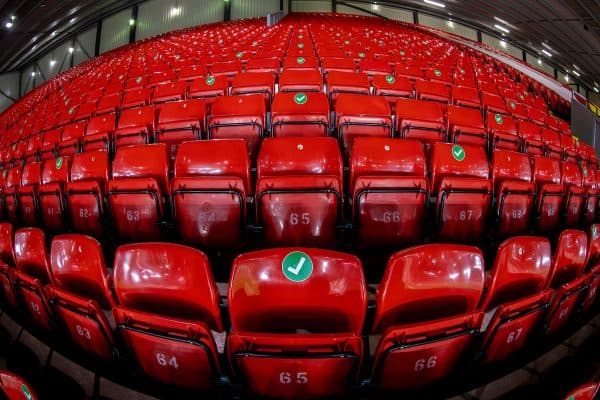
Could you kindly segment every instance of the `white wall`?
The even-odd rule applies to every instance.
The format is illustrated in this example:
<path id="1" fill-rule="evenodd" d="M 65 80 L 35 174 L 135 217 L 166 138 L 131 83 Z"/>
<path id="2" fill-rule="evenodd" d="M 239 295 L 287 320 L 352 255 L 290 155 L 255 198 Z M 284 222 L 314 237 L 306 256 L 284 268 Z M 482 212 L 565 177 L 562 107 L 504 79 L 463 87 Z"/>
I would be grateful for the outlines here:
<path id="1" fill-rule="evenodd" d="M 357 9 L 343 5 L 338 4 L 337 7 L 337 12 L 340 13 L 365 16 L 373 16 L 371 14 L 357 10 Z M 354 5 L 363 9 L 371 9 L 372 5 L 365 4 L 361 3 L 355 4 L 357 3 L 348 3 Z"/>
<path id="2" fill-rule="evenodd" d="M 97 26 L 94 27 L 76 36 L 76 40 L 74 48 L 73 61 L 75 66 L 89 58 L 88 55 L 94 57 Z"/>
<path id="3" fill-rule="evenodd" d="M 14 72 L 3 75 L 0 75 L 0 91 L 9 96 L 15 99 L 19 99 L 19 72 Z M 13 100 L 6 97 L 2 94 L 0 94 L 0 113 L 5 110 L 13 104 Z"/>
<path id="4" fill-rule="evenodd" d="M 231 19 L 241 19 L 259 17 L 263 17 L 270 13 L 274 13 L 280 11 L 280 0 L 263 0 L 259 1 L 253 0 L 231 0 Z"/>
<path id="5" fill-rule="evenodd" d="M 419 20 L 419 24 L 430 27 L 438 29 L 444 31 L 457 35 L 476 41 L 477 39 L 477 32 L 476 30 L 460 24 L 456 22 L 420 13 L 418 16 Z"/>
<path id="6" fill-rule="evenodd" d="M 38 80 L 36 77 L 36 84 L 44 80 L 48 80 L 60 72 L 62 72 L 70 68 L 70 62 L 71 54 L 67 51 L 71 45 L 71 41 L 64 43 L 57 48 L 51 51 L 38 60 L 37 63 L 42 74 Z M 50 62 L 54 60 L 54 64 Z"/>
<path id="7" fill-rule="evenodd" d="M 482 41 L 483 43 L 503 52 L 508 54 L 522 61 L 522 50 L 506 42 L 505 41 L 505 46 L 501 45 L 501 41 L 499 38 L 483 33 L 482 34 Z"/>
<path id="8" fill-rule="evenodd" d="M 544 71 L 549 74 L 549 75 L 554 76 L 554 68 L 549 64 L 544 61 L 544 58 L 534 54 L 527 52 L 526 55 L 526 62 L 531 65 L 535 66 L 535 67 Z M 537 61 L 541 59 L 541 64 Z"/>
<path id="9" fill-rule="evenodd" d="M 29 65 L 22 70 L 21 77 L 21 96 L 30 91 L 34 88 L 33 83 L 34 85 L 34 80 L 31 74 L 33 70 L 33 65 Z M 38 73 L 37 77 L 36 75 L 36 80 L 40 81 L 42 79 L 41 78 Z"/>
<path id="10" fill-rule="evenodd" d="M 100 53 L 103 53 L 126 44 L 129 42 L 130 28 L 129 21 L 131 17 L 132 13 L 131 9 L 126 9 L 103 20 L 102 24 L 100 46 Z"/>
<path id="11" fill-rule="evenodd" d="M 222 21 L 224 14 L 224 0 L 150 0 L 139 5 L 137 19 L 136 36 L 136 40 L 142 39 L 163 33 L 188 27 L 204 24 Z"/>
<path id="12" fill-rule="evenodd" d="M 292 0 L 292 12 L 332 12 L 332 4 L 331 0 Z"/>
<path id="13" fill-rule="evenodd" d="M 388 18 L 395 20 L 404 22 L 413 23 L 414 21 L 413 12 L 409 10 L 404 10 L 391 7 L 384 6 L 380 6 L 378 10 L 374 10 L 374 12 L 378 13 Z"/>

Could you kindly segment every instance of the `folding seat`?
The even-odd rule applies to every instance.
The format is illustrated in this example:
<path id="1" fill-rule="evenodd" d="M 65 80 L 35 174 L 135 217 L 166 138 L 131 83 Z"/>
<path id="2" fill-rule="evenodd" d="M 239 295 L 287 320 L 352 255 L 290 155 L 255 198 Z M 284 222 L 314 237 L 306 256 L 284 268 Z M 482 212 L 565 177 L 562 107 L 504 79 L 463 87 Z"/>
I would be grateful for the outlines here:
<path id="1" fill-rule="evenodd" d="M 46 241 L 44 231 L 38 228 L 22 228 L 15 231 L 14 244 L 14 251 L 15 269 L 13 273 L 13 283 L 16 291 L 22 300 L 31 320 L 39 327 L 49 331 L 53 329 L 51 314 L 44 292 L 44 286 L 53 283 L 53 279 L 46 247 Z"/>
<path id="2" fill-rule="evenodd" d="M 82 151 L 84 152 L 101 149 L 108 151 L 110 151 L 112 147 L 112 135 L 116 127 L 116 113 L 91 118 L 87 126 L 85 135 L 82 140 Z"/>
<path id="3" fill-rule="evenodd" d="M 0 394 L 10 400 L 15 399 L 38 400 L 38 397 L 36 393 L 23 378 L 8 371 L 0 370 Z"/>
<path id="4" fill-rule="evenodd" d="M 373 371 L 373 383 L 383 390 L 398 390 L 422 386 L 450 375 L 471 350 L 481 326 L 484 314 L 476 310 L 484 287 L 484 261 L 482 252 L 475 247 L 461 245 L 432 244 L 415 247 L 394 253 L 388 262 L 381 284 L 377 289 L 375 314 L 372 333 L 382 334 L 376 349 Z"/>
<path id="5" fill-rule="evenodd" d="M 526 233 L 533 216 L 533 207 L 536 188 L 532 180 L 532 172 L 529 157 L 520 153 L 503 150 L 495 150 L 492 154 L 492 164 L 491 168 L 495 202 L 496 231 L 500 237 L 507 237 L 511 235 Z"/>
<path id="6" fill-rule="evenodd" d="M 247 73 L 239 73 L 233 78 L 231 90 L 231 95 L 261 94 L 264 98 L 266 107 L 269 108 L 273 96 L 275 92 L 275 77 L 272 73 L 266 72 L 251 72 Z"/>
<path id="7" fill-rule="evenodd" d="M 166 143 L 169 147 L 170 159 L 174 159 L 177 149 L 177 145 L 182 142 L 187 141 L 200 140 L 205 129 L 204 125 L 206 116 L 206 103 L 204 99 L 194 99 L 183 101 L 163 104 L 160 109 L 155 134 L 156 142 L 161 143 Z"/>
<path id="8" fill-rule="evenodd" d="M 284 58 L 283 63 L 283 72 L 287 71 L 291 71 L 312 70 L 317 70 L 319 67 L 319 63 L 317 59 L 313 56 L 302 55 L 294 56 L 289 55 Z"/>
<path id="9" fill-rule="evenodd" d="M 112 179 L 108 183 L 108 200 L 116 233 L 122 241 L 148 241 L 161 239 L 162 235 L 165 213 L 165 206 L 164 196 L 169 196 L 169 166 L 167 146 L 161 142 L 160 144 L 127 146 L 117 149 L 112 166 Z"/>
<path id="10" fill-rule="evenodd" d="M 208 104 L 211 104 L 218 97 L 228 95 L 229 89 L 229 84 L 226 76 L 222 75 L 223 76 L 209 76 L 195 79 L 190 83 L 189 92 L 189 98 L 202 98 L 206 99 Z"/>
<path id="11" fill-rule="evenodd" d="M 567 135 L 560 135 L 560 146 L 563 150 L 563 160 L 570 162 L 578 162 L 577 143 L 573 136 Z"/>
<path id="12" fill-rule="evenodd" d="M 13 283 L 13 278 L 15 265 L 14 256 L 14 238 L 13 225 L 10 223 L 0 223 L 0 288 L 2 291 L 3 302 L 15 310 L 18 306 L 18 301 L 15 289 Z"/>
<path id="13" fill-rule="evenodd" d="M 25 154 L 25 162 L 28 163 L 38 161 L 39 157 L 39 151 L 42 146 L 42 134 L 33 134 L 28 141 L 27 148 Z"/>
<path id="14" fill-rule="evenodd" d="M 27 147 L 27 141 L 25 140 L 20 140 L 12 147 L 14 147 L 13 154 L 13 160 L 18 161 L 19 161 L 25 157 L 25 155 Z"/>
<path id="15" fill-rule="evenodd" d="M 545 111 L 536 107 L 531 107 L 529 110 L 529 120 L 538 125 L 544 126 L 547 115 Z"/>
<path id="16" fill-rule="evenodd" d="M 558 132 L 560 127 L 560 119 L 551 115 L 548 115 L 545 121 L 545 123 L 546 127 L 554 131 Z"/>
<path id="17" fill-rule="evenodd" d="M 563 399 L 570 400 L 596 400 L 600 393 L 600 384 L 593 382 L 587 383 L 580 386 L 575 389 L 567 394 Z"/>
<path id="18" fill-rule="evenodd" d="M 449 140 L 454 143 L 469 144 L 482 146 L 487 148 L 488 138 L 481 112 L 481 110 L 477 109 L 449 105 L 447 112 L 447 120 Z"/>
<path id="19" fill-rule="evenodd" d="M 154 87 L 152 93 L 151 104 L 157 104 L 166 102 L 179 101 L 185 99 L 186 95 L 187 85 L 186 81 L 180 79 L 180 81 L 164 83 L 158 85 Z"/>
<path id="20" fill-rule="evenodd" d="M 55 129 L 47 131 L 43 135 L 42 146 L 39 150 L 40 158 L 42 160 L 53 158 L 56 156 L 58 143 L 60 142 L 61 132 L 59 129 Z"/>
<path id="21" fill-rule="evenodd" d="M 382 96 L 387 99 L 393 113 L 395 113 L 395 107 L 396 103 L 399 98 L 413 98 L 413 92 L 412 83 L 405 77 L 395 77 L 392 75 L 374 75 L 372 80 L 373 88 L 373 94 L 377 96 Z"/>
<path id="22" fill-rule="evenodd" d="M 348 58 L 323 57 L 321 61 L 321 68 L 322 72 L 326 79 L 327 79 L 329 73 L 335 71 L 337 72 L 354 73 L 357 71 L 357 67 L 355 63 L 352 59 Z"/>
<path id="23" fill-rule="evenodd" d="M 19 210 L 18 193 L 21 182 L 22 168 L 18 165 L 7 170 L 5 169 L 2 173 L 5 180 L 5 186 L 2 193 L 7 219 L 13 223 L 17 223 L 19 219 Z"/>
<path id="24" fill-rule="evenodd" d="M 552 294 L 552 290 L 544 290 L 551 268 L 551 249 L 549 241 L 544 237 L 516 236 L 505 241 L 499 246 L 491 272 L 486 280 L 483 298 L 479 308 L 490 316 L 489 321 L 484 327 L 480 359 L 484 363 L 502 360 L 520 351 L 544 318 Z"/>
<path id="25" fill-rule="evenodd" d="M 54 232 L 61 231 L 66 229 L 65 194 L 65 186 L 70 178 L 70 173 L 71 161 L 70 157 L 66 156 L 44 161 L 42 167 L 42 184 L 38 189 L 37 193 L 42 223 L 45 227 Z"/>
<path id="26" fill-rule="evenodd" d="M 115 253 L 114 268 L 114 288 L 119 304 L 112 309 L 118 333 L 144 373 L 163 383 L 193 390 L 206 390 L 219 381 L 220 370 L 216 346 L 211 331 L 223 331 L 220 314 L 218 289 L 214 281 L 208 259 L 204 253 L 188 247 L 169 243 L 139 243 L 120 246 Z"/>
<path id="27" fill-rule="evenodd" d="M 335 113 L 336 117 L 335 126 L 338 133 L 338 137 L 347 157 L 351 153 L 354 140 L 358 137 L 363 136 L 392 137 L 393 133 L 393 127 L 390 107 L 388 102 L 383 96 L 366 96 L 358 94 L 343 93 L 338 96 L 335 107 Z"/>
<path id="28" fill-rule="evenodd" d="M 145 70 L 140 68 L 139 70 L 130 69 L 128 77 L 130 78 L 125 81 L 125 90 L 147 86 L 148 82 L 149 76 L 146 75 Z"/>
<path id="29" fill-rule="evenodd" d="M 154 106 L 146 106 L 146 107 L 127 109 L 121 113 L 117 127 L 113 134 L 113 145 L 115 149 L 123 146 L 150 143 L 154 140 L 154 130 L 155 126 L 156 110 Z"/>
<path id="30" fill-rule="evenodd" d="M 586 274 L 588 281 L 588 288 L 581 302 L 581 311 L 585 313 L 590 310 L 597 300 L 598 294 L 598 290 L 600 287 L 600 225 L 594 224 L 590 226 L 588 234 L 588 249 L 584 272 Z"/>
<path id="31" fill-rule="evenodd" d="M 437 195 L 436 214 L 439 236 L 441 240 L 466 242 L 481 239 L 486 231 L 486 223 L 491 208 L 492 192 L 492 185 L 489 179 L 489 167 L 485 149 L 477 146 L 465 146 L 442 143 L 434 143 L 432 148 L 429 168 L 431 172 L 432 192 Z"/>
<path id="32" fill-rule="evenodd" d="M 565 194 L 563 185 L 561 183 L 561 168 L 559 160 L 538 156 L 533 158 L 533 179 L 537 187 L 536 206 L 537 211 L 536 218 L 537 218 L 536 229 L 541 232 L 545 232 L 553 230 L 557 228 L 560 221 L 563 208 Z"/>
<path id="33" fill-rule="evenodd" d="M 113 335 L 113 330 L 105 314 L 111 310 L 116 304 L 111 291 L 111 276 L 105 265 L 102 249 L 99 242 L 89 236 L 73 234 L 58 235 L 52 240 L 50 262 L 52 275 L 54 279 L 53 284 L 45 287 L 46 298 L 56 317 L 68 333 L 72 341 L 80 348 L 103 359 L 113 359 L 116 353 L 115 342 Z"/>
<path id="34" fill-rule="evenodd" d="M 472 87 L 464 86 L 456 86 L 452 85 L 450 89 L 450 93 L 451 103 L 458 106 L 466 107 L 481 108 L 481 101 L 478 93 L 476 89 Z"/>
<path id="35" fill-rule="evenodd" d="M 352 93 L 366 95 L 370 95 L 370 83 L 366 75 L 361 73 L 349 72 L 333 71 L 326 76 L 327 92 L 333 107 L 335 107 L 335 102 L 339 94 L 344 93 Z"/>
<path id="36" fill-rule="evenodd" d="M 561 160 L 563 159 L 563 149 L 561 146 L 560 135 L 555 131 L 546 128 L 542 128 L 542 140 L 546 146 L 546 156 L 551 158 L 555 158 Z"/>
<path id="37" fill-rule="evenodd" d="M 449 102 L 450 98 L 450 92 L 448 86 L 442 83 L 422 80 L 416 80 L 415 85 L 416 98 L 420 100 L 424 100 L 435 101 L 445 103 Z"/>
<path id="38" fill-rule="evenodd" d="M 562 180 L 561 182 L 564 188 L 566 196 L 564 205 L 565 209 L 565 216 L 564 225 L 568 227 L 574 227 L 579 225 L 583 215 L 586 199 L 587 191 L 583 186 L 581 171 L 579 167 L 576 163 L 566 162 L 561 162 L 561 174 Z"/>
<path id="39" fill-rule="evenodd" d="M 518 127 L 518 134 L 522 141 L 522 152 L 534 156 L 541 156 L 545 155 L 545 145 L 542 139 L 541 130 L 539 126 L 531 122 L 525 121 L 520 121 Z"/>
<path id="40" fill-rule="evenodd" d="M 372 78 L 379 76 L 384 78 L 391 75 L 393 73 L 393 69 L 390 63 L 386 61 L 379 60 L 365 59 L 361 59 L 359 66 L 359 71 L 363 73 Z"/>
<path id="41" fill-rule="evenodd" d="M 422 240 L 426 213 L 429 197 L 429 185 L 426 176 L 426 159 L 421 142 L 413 140 L 400 141 L 388 138 L 357 137 L 354 143 L 349 163 L 350 167 L 349 192 L 352 196 L 353 214 L 353 223 L 356 233 L 356 244 L 362 247 L 400 247 L 418 243 Z"/>
<path id="42" fill-rule="evenodd" d="M 175 72 L 173 71 L 159 71 L 151 74 L 148 79 L 147 84 L 150 86 L 155 86 L 167 83 L 169 83 L 175 80 Z"/>
<path id="43" fill-rule="evenodd" d="M 552 334 L 564 327 L 569 320 L 571 315 L 588 288 L 589 277 L 583 274 L 587 257 L 587 237 L 585 232 L 579 230 L 567 229 L 562 231 L 559 237 L 553 258 L 552 265 L 546 286 L 549 289 L 554 289 L 554 295 L 546 319 L 546 334 Z"/>
<path id="44" fill-rule="evenodd" d="M 227 341 L 228 357 L 232 365 L 235 378 L 245 384 L 249 391 L 260 397 L 288 398 L 322 398 L 343 397 L 356 382 L 363 356 L 363 344 L 361 336 L 367 304 L 367 292 L 361 264 L 355 256 L 327 250 L 283 248 L 257 251 L 240 255 L 234 260 L 228 294 L 232 329 Z M 244 282 L 255 282 L 255 290 L 244 290 Z"/>
<path id="45" fill-rule="evenodd" d="M 223 139 L 206 141 L 187 142 L 180 145 L 175 162 L 175 174 L 172 182 L 173 214 L 180 238 L 185 242 L 195 246 L 218 248 L 236 247 L 242 242 L 246 224 L 246 196 L 252 192 L 250 184 L 250 163 L 245 142 L 241 139 Z"/>
<path id="46" fill-rule="evenodd" d="M 106 215 L 105 196 L 107 183 L 110 176 L 108 151 L 103 150 L 95 150 L 76 155 L 73 159 L 70 174 L 70 183 L 67 179 L 65 190 L 66 203 L 70 222 L 75 231 L 99 237 L 104 233 L 103 225 Z"/>
<path id="47" fill-rule="evenodd" d="M 497 113 L 487 113 L 486 118 L 486 125 L 488 133 L 491 138 L 491 150 L 502 149 L 506 150 L 519 151 L 521 148 L 521 141 L 518 135 L 518 130 L 516 121 L 511 117 Z"/>
<path id="48" fill-rule="evenodd" d="M 235 61 L 230 61 L 216 62 L 210 66 L 210 75 L 216 77 L 221 76 L 225 76 L 229 78 L 233 78 L 238 72 L 242 71 L 242 64 L 237 60 Z"/>
<path id="49" fill-rule="evenodd" d="M 281 67 L 280 59 L 276 58 L 255 58 L 250 60 L 249 60 L 245 67 L 245 72 L 266 72 L 270 73 L 274 75 L 278 75 Z"/>
<path id="50" fill-rule="evenodd" d="M 21 177 L 21 184 L 18 190 L 18 201 L 20 216 L 24 225 L 29 226 L 36 226 L 39 222 L 39 216 L 38 189 L 42 182 L 42 176 L 41 172 L 42 162 L 34 162 L 29 164 L 24 165 Z"/>
<path id="51" fill-rule="evenodd" d="M 81 138 L 85 135 L 85 129 L 86 127 L 85 122 L 79 122 L 65 126 L 62 133 L 61 140 L 58 145 L 58 154 L 62 156 L 73 155 L 79 151 Z"/>
<path id="52" fill-rule="evenodd" d="M 126 90 L 123 93 L 123 98 L 121 106 L 122 110 L 135 107 L 140 107 L 148 105 L 150 103 L 151 91 L 150 87 L 140 87 Z"/>
<path id="53" fill-rule="evenodd" d="M 227 96 L 217 98 L 212 105 L 207 127 L 208 139 L 237 138 L 241 138 L 245 139 L 251 156 L 257 154 L 260 142 L 266 130 L 266 111 L 264 97 L 258 94 L 253 94 L 249 95 Z"/>
<path id="54" fill-rule="evenodd" d="M 396 105 L 396 130 L 400 138 L 405 139 L 416 139 L 426 143 L 441 142 L 446 141 L 446 129 L 442 105 L 439 103 L 420 100 L 406 99 L 399 99 Z"/>
<path id="55" fill-rule="evenodd" d="M 582 164 L 581 168 L 582 184 L 585 189 L 585 203 L 583 209 L 582 221 L 584 225 L 592 224 L 596 219 L 598 208 L 600 195 L 600 191 L 598 179 L 596 171 L 588 166 Z"/>
<path id="56" fill-rule="evenodd" d="M 262 226 L 266 241 L 270 244 L 279 245 L 292 245 L 325 246 L 335 243 L 338 221 L 341 216 L 342 204 L 342 160 L 337 141 L 330 137 L 310 137 L 304 138 L 285 137 L 281 138 L 267 138 L 263 142 L 257 163 L 257 178 L 256 200 L 257 220 Z"/>
<path id="57" fill-rule="evenodd" d="M 323 92 L 323 78 L 320 72 L 316 69 L 310 70 L 283 70 L 279 76 L 279 92 Z"/>
<path id="58" fill-rule="evenodd" d="M 121 105 L 121 92 L 117 92 L 119 93 L 114 93 L 106 95 L 100 98 L 97 105 L 95 115 L 97 116 L 105 114 L 114 114 L 120 109 Z"/>
<path id="59" fill-rule="evenodd" d="M 430 81 L 433 82 L 441 83 L 445 85 L 451 85 L 453 82 L 453 76 L 451 68 L 441 67 L 435 68 L 429 68 L 425 70 L 425 78 Z"/>
<path id="60" fill-rule="evenodd" d="M 420 66 L 416 65 L 408 65 L 396 64 L 395 69 L 395 75 L 409 78 L 411 80 L 420 80 L 424 78 L 424 71 Z"/>
<path id="61" fill-rule="evenodd" d="M 480 92 L 489 94 L 497 96 L 499 94 L 498 91 L 498 84 L 495 82 L 483 81 L 479 81 L 478 84 Z"/>
<path id="62" fill-rule="evenodd" d="M 272 135 L 276 137 L 285 136 L 327 136 L 330 125 L 330 112 L 329 103 L 326 95 L 319 92 L 279 92 L 273 99 L 271 115 L 271 127 Z"/>
<path id="63" fill-rule="evenodd" d="M 511 99 L 506 99 L 506 108 L 509 112 L 512 117 L 521 120 L 528 120 L 528 108 L 525 104 L 517 102 Z"/>
<path id="64" fill-rule="evenodd" d="M 188 81 L 208 76 L 207 75 L 207 71 L 206 66 L 202 64 L 198 64 L 194 63 L 194 65 L 189 65 L 181 68 L 178 74 L 178 79 Z"/>
<path id="65" fill-rule="evenodd" d="M 500 96 L 485 92 L 481 92 L 482 106 L 485 113 L 492 113 L 507 114 L 506 106 L 505 106 L 504 102 Z"/>

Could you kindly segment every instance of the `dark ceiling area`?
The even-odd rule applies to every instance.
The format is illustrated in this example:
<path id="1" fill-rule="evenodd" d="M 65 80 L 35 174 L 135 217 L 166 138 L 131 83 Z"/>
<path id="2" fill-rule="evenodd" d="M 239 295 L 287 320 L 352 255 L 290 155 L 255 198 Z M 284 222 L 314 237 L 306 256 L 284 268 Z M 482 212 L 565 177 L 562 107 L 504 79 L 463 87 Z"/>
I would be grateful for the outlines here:
<path id="1" fill-rule="evenodd" d="M 395 4 L 461 22 L 497 35 L 503 34 L 495 25 L 503 26 L 510 31 L 505 37 L 506 41 L 527 49 L 565 70 L 574 78 L 592 87 L 600 83 L 600 0 L 433 0 L 446 6 L 442 8 L 428 3 L 423 0 L 376 1 L 380 4 Z M 143 0 L 0 0 L 0 73 L 21 68 L 66 40 L 71 40 L 73 32 L 81 31 L 102 18 Z M 13 14 L 15 18 L 11 28 L 5 27 Z M 541 52 L 543 50 L 553 55 L 549 57 Z M 197 0 L 200 7 L 203 0 Z"/>

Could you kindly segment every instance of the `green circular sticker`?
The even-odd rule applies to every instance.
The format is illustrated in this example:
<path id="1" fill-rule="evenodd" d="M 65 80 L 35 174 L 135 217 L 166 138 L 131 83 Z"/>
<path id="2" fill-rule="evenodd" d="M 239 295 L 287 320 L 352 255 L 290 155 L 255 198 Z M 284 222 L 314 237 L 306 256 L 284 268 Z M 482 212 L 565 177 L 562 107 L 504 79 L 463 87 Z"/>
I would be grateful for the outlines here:
<path id="1" fill-rule="evenodd" d="M 180 55 L 176 55 L 175 58 L 175 60 L 179 60 L 180 59 Z"/>
<path id="2" fill-rule="evenodd" d="M 365 53 L 363 52 L 359 52 L 358 55 L 360 58 L 365 58 Z"/>
<path id="3" fill-rule="evenodd" d="M 431 52 L 427 51 L 426 50 L 426 55 L 429 56 L 431 56 Z"/>
<path id="4" fill-rule="evenodd" d="M 301 49 L 304 48 L 304 44 L 302 43 L 298 43 L 297 47 Z"/>
<path id="5" fill-rule="evenodd" d="M 438 77 L 441 76 L 441 71 L 438 69 L 434 70 L 435 77 L 436 76 Z"/>
<path id="6" fill-rule="evenodd" d="M 520 99 L 523 100 L 524 100 L 524 95 L 522 94 L 520 94 Z"/>
<path id="7" fill-rule="evenodd" d="M 464 160 L 466 155 L 465 151 L 463 147 L 459 145 L 454 145 L 451 150 L 453 158 L 458 161 L 462 161 Z"/>
<path id="8" fill-rule="evenodd" d="M 136 79 L 136 83 L 138 84 L 141 83 L 143 78 L 140 76 L 139 75 Z"/>
<path id="9" fill-rule="evenodd" d="M 74 110 L 74 107 L 71 107 L 68 112 L 69 115 L 73 114 Z"/>
<path id="10" fill-rule="evenodd" d="M 387 75 L 389 76 L 386 76 L 386 82 L 389 84 L 394 84 L 395 82 L 395 77 L 391 75 Z"/>
<path id="11" fill-rule="evenodd" d="M 237 58 L 241 58 L 243 56 L 243 52 L 239 51 L 241 52 L 237 52 L 236 55 Z"/>
<path id="12" fill-rule="evenodd" d="M 216 80 L 215 77 L 211 76 L 207 78 L 206 81 L 205 81 L 208 86 L 210 86 L 214 85 Z"/>
<path id="13" fill-rule="evenodd" d="M 304 57 L 298 57 L 296 61 L 297 61 L 297 63 L 301 65 L 305 63 L 305 61 L 306 61 Z"/>
<path id="14" fill-rule="evenodd" d="M 293 282 L 300 282 L 304 281 L 310 277 L 313 271 L 313 263 L 310 257 L 306 253 L 298 251 L 294 251 L 287 254 L 282 261 L 282 272 L 287 279 Z"/>
<path id="15" fill-rule="evenodd" d="M 582 170 L 583 170 L 583 173 L 584 177 L 588 177 L 589 172 L 588 171 L 587 167 L 584 166 Z"/>
<path id="16" fill-rule="evenodd" d="M 405 54 L 406 54 L 404 50 L 401 50 L 400 53 L 401 56 L 405 56 Z"/>
<path id="17" fill-rule="evenodd" d="M 350 41 L 349 40 L 345 40 L 344 43 L 345 45 L 349 45 L 350 43 Z"/>
<path id="18" fill-rule="evenodd" d="M 336 37 L 340 37 L 342 35 L 339 33 L 340 32 L 336 33 Z"/>
<path id="19" fill-rule="evenodd" d="M 257 46 L 258 44 L 258 42 L 257 41 L 253 41 L 252 44 L 253 46 Z"/>
<path id="20" fill-rule="evenodd" d="M 511 101 L 510 104 L 511 108 L 514 109 L 516 108 L 516 103 L 513 101 Z"/>
<path id="21" fill-rule="evenodd" d="M 303 105 L 307 103 L 308 99 L 307 95 L 303 93 L 296 93 L 294 97 L 294 102 L 299 105 Z"/>
<path id="22" fill-rule="evenodd" d="M 303 39 L 303 35 L 298 35 L 298 39 Z"/>
<path id="23" fill-rule="evenodd" d="M 460 72 L 462 75 L 465 75 L 465 70 L 462 68 L 461 67 Z"/>
<path id="24" fill-rule="evenodd" d="M 60 157 L 56 159 L 56 161 L 55 165 L 57 170 L 61 168 L 63 164 L 63 159 L 64 158 Z"/>
<path id="25" fill-rule="evenodd" d="M 27 400 L 31 400 L 33 398 L 30 391 L 26 385 L 24 384 L 21 385 L 21 390 L 24 396 Z"/>
<path id="26" fill-rule="evenodd" d="M 599 230 L 598 225 L 594 224 L 593 226 L 592 224 L 592 231 L 593 239 L 597 239 L 600 233 Z"/>
<path id="27" fill-rule="evenodd" d="M 495 114 L 495 120 L 497 124 L 501 125 L 503 123 L 503 119 L 501 115 L 499 114 Z"/>
<path id="28" fill-rule="evenodd" d="M 223 40 L 221 39 L 219 39 L 218 42 L 219 45 L 223 43 Z"/>

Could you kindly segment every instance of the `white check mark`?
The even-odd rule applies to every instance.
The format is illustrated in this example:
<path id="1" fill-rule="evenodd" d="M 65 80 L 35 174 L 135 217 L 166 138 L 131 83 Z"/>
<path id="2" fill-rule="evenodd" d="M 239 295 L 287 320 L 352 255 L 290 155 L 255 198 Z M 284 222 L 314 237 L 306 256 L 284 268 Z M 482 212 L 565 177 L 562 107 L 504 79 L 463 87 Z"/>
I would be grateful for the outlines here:
<path id="1" fill-rule="evenodd" d="M 291 267 L 288 267 L 288 271 L 293 274 L 297 276 L 302 268 L 302 267 L 306 260 L 306 258 L 304 257 L 302 257 L 299 262 L 295 268 Z"/>
<path id="2" fill-rule="evenodd" d="M 457 157 L 460 157 L 461 153 L 462 155 L 463 150 L 456 150 L 458 151 L 454 151 L 454 155 Z"/>

